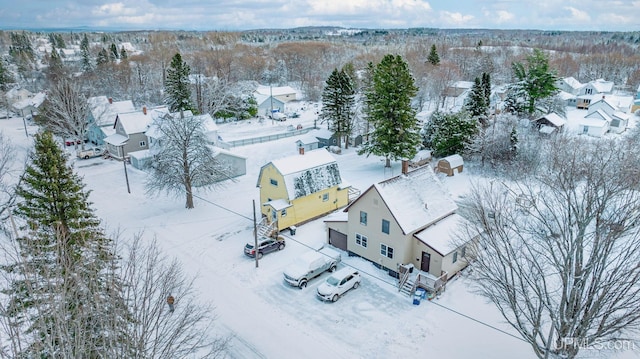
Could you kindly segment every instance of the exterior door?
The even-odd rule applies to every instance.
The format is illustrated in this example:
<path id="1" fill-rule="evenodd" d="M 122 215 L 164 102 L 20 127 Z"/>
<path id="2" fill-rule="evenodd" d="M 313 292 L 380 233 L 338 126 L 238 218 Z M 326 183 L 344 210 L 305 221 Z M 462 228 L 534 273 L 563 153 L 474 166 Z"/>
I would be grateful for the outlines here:
<path id="1" fill-rule="evenodd" d="M 421 270 L 421 271 L 428 272 L 429 272 L 430 264 L 430 254 L 426 252 L 423 251 L 422 253 Z"/>

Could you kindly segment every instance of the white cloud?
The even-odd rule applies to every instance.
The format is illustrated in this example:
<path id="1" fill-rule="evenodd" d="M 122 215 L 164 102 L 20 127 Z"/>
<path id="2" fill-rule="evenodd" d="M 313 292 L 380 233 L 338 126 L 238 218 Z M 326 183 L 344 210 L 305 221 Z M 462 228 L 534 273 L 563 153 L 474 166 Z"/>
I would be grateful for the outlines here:
<path id="1" fill-rule="evenodd" d="M 578 21 L 583 22 L 592 20 L 591 19 L 591 18 L 587 12 L 578 9 L 573 7 L 564 7 L 564 9 L 569 10 L 571 13 L 571 20 L 574 21 Z"/>
<path id="2" fill-rule="evenodd" d="M 93 15 L 100 16 L 121 16 L 136 15 L 136 10 L 131 8 L 127 8 L 121 1 L 117 3 L 110 3 L 106 4 L 96 7 L 92 10 Z"/>
<path id="3" fill-rule="evenodd" d="M 459 12 L 440 11 L 440 20 L 445 24 L 451 26 L 451 25 L 455 26 L 459 26 L 466 25 L 470 22 L 475 18 L 473 15 L 465 15 Z"/>

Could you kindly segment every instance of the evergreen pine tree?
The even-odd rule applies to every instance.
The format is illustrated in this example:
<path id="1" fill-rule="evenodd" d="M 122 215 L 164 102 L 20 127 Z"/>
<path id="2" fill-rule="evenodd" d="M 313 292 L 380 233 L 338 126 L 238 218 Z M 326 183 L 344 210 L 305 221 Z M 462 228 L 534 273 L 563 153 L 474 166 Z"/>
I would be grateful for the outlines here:
<path id="1" fill-rule="evenodd" d="M 110 59 L 106 49 L 102 48 L 99 52 L 96 59 L 96 65 L 99 67 L 110 62 Z"/>
<path id="2" fill-rule="evenodd" d="M 86 34 L 84 34 L 83 38 L 80 45 L 81 54 L 82 58 L 81 62 L 83 71 L 87 72 L 92 70 L 92 65 L 90 57 L 90 53 L 89 42 Z"/>
<path id="3" fill-rule="evenodd" d="M 485 104 L 487 105 L 487 109 L 490 106 L 491 102 L 491 85 L 490 74 L 485 72 L 483 72 L 481 81 L 483 90 L 484 90 Z"/>
<path id="4" fill-rule="evenodd" d="M 365 90 L 365 102 L 364 116 L 373 128 L 369 139 L 358 153 L 367 155 L 372 154 L 386 157 L 385 167 L 391 167 L 390 159 L 396 160 L 402 158 L 413 158 L 417 152 L 417 148 L 420 143 L 419 129 L 415 109 L 411 107 L 411 101 L 418 91 L 408 65 L 401 56 L 388 54 L 382 60 L 374 69 L 369 88 Z"/>
<path id="5" fill-rule="evenodd" d="M 428 62 L 433 65 L 436 66 L 440 64 L 440 59 L 438 54 L 437 49 L 435 44 L 433 44 L 430 49 L 427 59 Z"/>
<path id="6" fill-rule="evenodd" d="M 119 55 L 118 50 L 114 42 L 110 46 L 109 57 L 111 61 L 114 61 L 118 59 L 119 57 Z"/>
<path id="7" fill-rule="evenodd" d="M 0 91 L 7 91 L 8 87 L 8 84 L 12 83 L 14 81 L 13 78 L 6 68 L 2 59 L 0 59 Z"/>
<path id="8" fill-rule="evenodd" d="M 120 59 L 123 60 L 123 61 L 128 59 L 128 54 L 124 46 L 122 46 L 120 53 Z"/>
<path id="9" fill-rule="evenodd" d="M 345 147 L 348 148 L 348 137 L 352 132 L 355 115 L 355 93 L 353 81 L 349 75 L 343 70 L 334 69 L 327 80 L 322 96 L 323 107 L 320 115 L 320 119 L 327 122 L 331 130 L 333 130 L 338 140 L 338 146 L 341 147 L 343 136 L 345 139 Z"/>
<path id="10" fill-rule="evenodd" d="M 21 357 L 84 357 L 89 358 L 112 357 L 125 340 L 123 335 L 128 315 L 120 291 L 121 285 L 114 273 L 116 259 L 111 241 L 105 237 L 88 201 L 89 192 L 85 191 L 81 180 L 67 163 L 65 153 L 57 146 L 50 132 L 43 132 L 35 135 L 35 150 L 16 190 L 19 199 L 15 215 L 26 224 L 22 228 L 25 234 L 17 240 L 19 260 L 2 268 L 13 275 L 15 279 L 4 291 L 10 298 L 8 315 L 27 328 L 22 338 Z"/>
<path id="11" fill-rule="evenodd" d="M 476 77 L 475 79 L 469 95 L 466 100 L 465 105 L 465 110 L 469 113 L 471 117 L 480 120 L 481 122 L 485 119 L 488 107 L 485 101 L 486 101 L 485 91 L 482 85 L 480 78 Z"/>
<path id="12" fill-rule="evenodd" d="M 511 87 L 518 87 L 527 94 L 526 101 L 523 105 L 522 111 L 528 114 L 533 114 L 536 109 L 536 105 L 538 101 L 555 95 L 558 90 L 556 84 L 557 78 L 554 71 L 549 68 L 549 62 L 547 57 L 540 49 L 534 49 L 534 53 L 526 58 L 526 67 L 524 63 L 517 62 L 513 63 L 512 68 L 514 76 L 518 81 Z M 521 91 L 516 88 L 512 93 L 516 95 Z"/>
<path id="13" fill-rule="evenodd" d="M 172 59 L 169 67 L 167 71 L 167 75 L 165 87 L 166 93 L 166 102 L 168 105 L 171 112 L 185 111 L 188 110 L 194 111 L 194 107 L 192 103 L 191 96 L 190 81 L 189 83 L 190 68 L 182 59 L 180 53 L 176 53 Z"/>
<path id="14" fill-rule="evenodd" d="M 431 116 L 428 122 L 425 124 L 423 132 L 424 140 L 424 145 L 432 150 L 432 154 L 437 157 L 442 157 L 454 154 L 463 154 L 470 143 L 478 131 L 478 121 L 470 118 L 464 112 L 454 113 L 450 113 L 434 112 Z"/>

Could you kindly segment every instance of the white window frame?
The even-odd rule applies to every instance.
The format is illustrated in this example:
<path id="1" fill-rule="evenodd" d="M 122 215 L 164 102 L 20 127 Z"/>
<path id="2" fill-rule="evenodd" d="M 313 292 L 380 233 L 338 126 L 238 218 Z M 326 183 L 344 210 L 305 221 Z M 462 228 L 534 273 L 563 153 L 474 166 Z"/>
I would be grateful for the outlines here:
<path id="1" fill-rule="evenodd" d="M 381 243 L 380 246 L 380 253 L 381 255 L 390 259 L 393 259 L 393 254 L 394 250 L 393 247 L 391 247 L 383 243 Z"/>
<path id="2" fill-rule="evenodd" d="M 365 236 L 359 233 L 356 233 L 355 236 L 355 242 L 358 246 L 359 245 L 364 248 L 367 248 L 368 244 L 368 238 Z"/>

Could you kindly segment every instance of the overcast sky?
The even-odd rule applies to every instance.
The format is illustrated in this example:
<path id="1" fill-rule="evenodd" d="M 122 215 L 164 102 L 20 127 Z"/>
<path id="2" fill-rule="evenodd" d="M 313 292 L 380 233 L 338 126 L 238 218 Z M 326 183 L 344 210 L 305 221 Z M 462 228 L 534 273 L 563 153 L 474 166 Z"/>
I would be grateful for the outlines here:
<path id="1" fill-rule="evenodd" d="M 305 26 L 339 26 L 349 28 L 404 28 L 415 27 L 514 29 L 571 30 L 640 31 L 640 0 L 392 0 L 123 0 L 119 1 L 83 0 L 68 1 L 50 0 L 0 0 L 0 28 L 23 28 L 27 29 L 80 27 L 122 29 L 240 30 L 266 28 L 289 28 Z"/>

